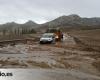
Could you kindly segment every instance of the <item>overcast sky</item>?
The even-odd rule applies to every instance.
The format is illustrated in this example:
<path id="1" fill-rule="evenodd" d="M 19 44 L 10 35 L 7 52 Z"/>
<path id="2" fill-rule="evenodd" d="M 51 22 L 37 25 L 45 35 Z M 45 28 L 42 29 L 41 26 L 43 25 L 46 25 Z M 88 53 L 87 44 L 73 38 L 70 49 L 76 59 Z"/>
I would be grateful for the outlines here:
<path id="1" fill-rule="evenodd" d="M 65 15 L 73 14 L 77 14 L 83 17 L 100 17 L 100 0 L 0 0 L 0 23 L 3 23 L 10 22 L 14 21 L 18 23 L 23 23 L 29 20 L 32 20 L 38 23 L 43 23 L 54 19 L 60 16 Z"/>

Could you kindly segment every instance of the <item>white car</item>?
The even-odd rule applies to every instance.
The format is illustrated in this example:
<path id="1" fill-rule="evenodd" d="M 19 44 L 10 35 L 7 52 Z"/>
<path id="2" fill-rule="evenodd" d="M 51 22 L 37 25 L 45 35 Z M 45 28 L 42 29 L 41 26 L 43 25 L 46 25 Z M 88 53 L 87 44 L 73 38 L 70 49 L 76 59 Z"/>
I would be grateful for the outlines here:
<path id="1" fill-rule="evenodd" d="M 40 39 L 40 44 L 45 43 L 55 43 L 55 37 L 54 33 L 45 33 L 45 35 L 44 33 Z"/>

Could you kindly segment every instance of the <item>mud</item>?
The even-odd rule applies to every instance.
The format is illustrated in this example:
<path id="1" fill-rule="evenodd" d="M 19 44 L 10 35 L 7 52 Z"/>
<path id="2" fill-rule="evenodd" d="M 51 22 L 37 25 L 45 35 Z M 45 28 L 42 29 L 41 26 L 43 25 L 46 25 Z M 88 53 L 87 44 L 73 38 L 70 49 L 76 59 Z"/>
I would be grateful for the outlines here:
<path id="1" fill-rule="evenodd" d="M 33 69 L 37 69 L 38 72 L 38 69 L 46 69 L 47 71 L 47 72 L 43 71 L 46 76 L 49 76 L 49 78 L 45 80 L 67 80 L 65 79 L 74 80 L 100 80 L 99 75 L 100 77 L 99 65 L 96 65 L 100 63 L 100 61 L 97 59 L 100 59 L 100 53 L 97 51 L 92 51 L 84 50 L 85 46 L 86 45 L 80 44 L 79 44 L 75 41 L 73 37 L 69 36 L 65 36 L 64 41 L 62 42 L 58 42 L 54 44 L 45 44 L 41 45 L 37 42 L 33 42 L 31 45 L 29 41 L 27 44 L 22 44 L 20 43 L 12 46 L 10 45 L 6 45 L 5 47 L 1 47 L 0 50 L 0 68 L 24 68 L 29 69 L 27 68 Z M 48 72 L 50 70 L 54 70 L 54 72 Z M 64 78 L 60 77 L 62 74 Z M 57 69 L 58 72 L 57 73 L 55 69 Z M 63 70 L 67 72 L 65 72 L 63 74 Z M 54 77 L 53 79 L 50 77 Z M 60 69 L 61 71 L 61 72 L 59 71 Z M 77 48 L 78 47 L 80 48 Z M 73 70 L 75 71 L 72 71 Z"/>

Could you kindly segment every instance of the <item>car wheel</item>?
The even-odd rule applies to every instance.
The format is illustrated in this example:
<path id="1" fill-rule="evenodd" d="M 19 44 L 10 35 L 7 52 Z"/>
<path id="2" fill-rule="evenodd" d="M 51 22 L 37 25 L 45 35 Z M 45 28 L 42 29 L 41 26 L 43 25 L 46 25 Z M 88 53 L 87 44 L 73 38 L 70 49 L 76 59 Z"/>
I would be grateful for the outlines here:
<path id="1" fill-rule="evenodd" d="M 42 44 L 44 44 L 40 41 L 39 43 Z"/>

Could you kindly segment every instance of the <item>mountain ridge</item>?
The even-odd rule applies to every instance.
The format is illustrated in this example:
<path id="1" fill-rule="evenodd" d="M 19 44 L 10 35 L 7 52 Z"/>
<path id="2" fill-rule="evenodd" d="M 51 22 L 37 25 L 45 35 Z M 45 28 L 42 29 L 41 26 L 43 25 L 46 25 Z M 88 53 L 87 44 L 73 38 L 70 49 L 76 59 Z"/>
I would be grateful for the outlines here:
<path id="1" fill-rule="evenodd" d="M 45 28 L 52 27 L 62 27 L 66 28 L 69 27 L 67 28 L 71 27 L 75 28 L 78 27 L 82 27 L 80 26 L 84 27 L 89 26 L 95 27 L 95 26 L 100 28 L 100 17 L 86 18 L 87 17 L 83 18 L 85 17 L 80 17 L 80 16 L 76 14 L 72 14 L 67 16 L 65 15 L 61 16 L 51 21 L 47 22 L 43 24 L 38 24 L 31 20 L 27 21 L 26 23 L 20 24 L 15 22 L 11 22 L 3 24 L 0 25 L 0 28 L 5 28 L 9 29 L 14 28 L 36 28 L 39 27 L 37 28 L 41 27 L 39 28 L 43 27 Z"/>

